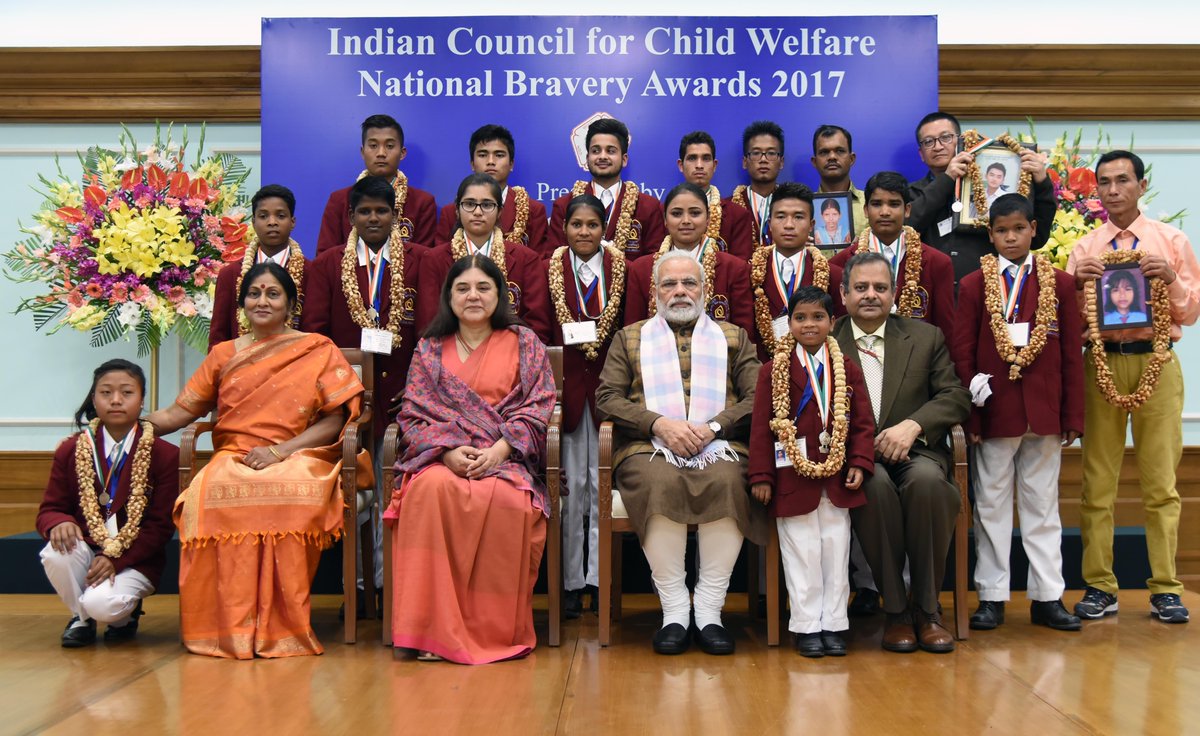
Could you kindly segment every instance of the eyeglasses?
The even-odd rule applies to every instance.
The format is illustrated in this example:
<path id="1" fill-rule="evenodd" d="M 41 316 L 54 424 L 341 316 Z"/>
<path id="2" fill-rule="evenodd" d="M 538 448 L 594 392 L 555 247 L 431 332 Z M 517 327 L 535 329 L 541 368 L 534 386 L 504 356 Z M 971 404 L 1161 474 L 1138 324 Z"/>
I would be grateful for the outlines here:
<path id="1" fill-rule="evenodd" d="M 469 212 L 480 210 L 485 214 L 489 214 L 495 211 L 498 207 L 497 203 L 492 200 L 477 201 L 475 200 L 464 200 L 459 203 L 459 207 L 463 210 Z"/>
<path id="2" fill-rule="evenodd" d="M 947 132 L 936 137 L 927 137 L 919 140 L 918 143 L 922 149 L 929 149 L 939 144 L 943 146 L 949 145 L 956 141 L 959 136 L 956 134 Z"/>
<path id="3" fill-rule="evenodd" d="M 761 150 L 755 149 L 745 153 L 746 158 L 754 160 L 758 159 L 775 160 L 781 157 L 780 152 L 775 150 Z"/>

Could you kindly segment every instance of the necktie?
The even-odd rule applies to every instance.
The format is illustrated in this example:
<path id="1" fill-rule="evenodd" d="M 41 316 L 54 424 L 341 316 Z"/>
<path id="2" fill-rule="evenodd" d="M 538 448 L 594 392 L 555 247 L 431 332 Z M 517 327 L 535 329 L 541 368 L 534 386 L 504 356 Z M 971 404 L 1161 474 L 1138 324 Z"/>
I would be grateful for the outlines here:
<path id="1" fill-rule="evenodd" d="M 108 474 L 103 480 L 105 485 L 98 499 L 102 505 L 107 506 L 112 503 L 124 456 L 124 442 L 115 442 L 108 455 Z"/>
<path id="2" fill-rule="evenodd" d="M 882 350 L 876 350 L 876 346 L 879 341 L 878 337 L 874 335 L 865 335 L 857 340 L 860 351 L 860 362 L 871 402 L 876 424 L 880 423 L 883 374 L 883 357 Z"/>
<path id="3" fill-rule="evenodd" d="M 789 258 L 783 260 L 781 265 L 782 281 L 786 283 L 791 281 L 795 271 L 795 267 L 791 259 Z"/>

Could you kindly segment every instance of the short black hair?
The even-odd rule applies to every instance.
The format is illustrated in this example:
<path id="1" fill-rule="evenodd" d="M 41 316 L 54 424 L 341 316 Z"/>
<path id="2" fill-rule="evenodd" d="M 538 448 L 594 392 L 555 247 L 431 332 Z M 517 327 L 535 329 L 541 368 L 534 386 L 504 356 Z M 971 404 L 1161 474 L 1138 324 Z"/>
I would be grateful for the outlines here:
<path id="1" fill-rule="evenodd" d="M 469 139 L 469 160 L 474 158 L 475 150 L 480 144 L 496 140 L 500 141 L 506 148 L 510 159 L 515 159 L 515 142 L 511 132 L 503 126 L 492 124 L 487 124 L 474 131 Z"/>
<path id="2" fill-rule="evenodd" d="M 986 167 L 985 172 L 989 172 L 994 169 L 999 169 L 1002 173 L 1007 174 L 1007 170 L 1005 166 L 1000 162 L 994 162 Z"/>
<path id="3" fill-rule="evenodd" d="M 1133 166 L 1136 178 L 1140 181 L 1145 177 L 1145 167 L 1141 158 L 1130 151 L 1117 149 L 1118 150 L 1112 150 L 1100 156 L 1096 163 L 1095 172 L 1098 176 L 1101 165 L 1122 159 L 1131 161 Z"/>
<path id="4" fill-rule="evenodd" d="M 613 118 L 601 118 L 590 124 L 586 132 L 585 147 L 589 149 L 592 140 L 595 135 L 612 135 L 617 138 L 622 154 L 628 153 L 629 143 L 629 132 L 627 126 L 620 121 Z"/>
<path id="5" fill-rule="evenodd" d="M 918 123 L 915 130 L 915 136 L 918 142 L 920 141 L 920 130 L 927 124 L 941 120 L 949 121 L 952 124 L 956 134 L 961 134 L 961 127 L 957 118 L 952 114 L 942 111 L 936 111 L 926 114 Z"/>
<path id="6" fill-rule="evenodd" d="M 267 272 L 279 281 L 288 299 L 289 311 L 288 322 L 291 318 L 290 314 L 299 297 L 296 284 L 286 269 L 271 259 L 256 264 L 251 267 L 243 278 L 238 296 L 238 306 L 243 307 L 252 283 L 261 275 Z"/>
<path id="7" fill-rule="evenodd" d="M 796 288 L 788 299 L 787 312 L 790 319 L 798 304 L 819 304 L 832 319 L 833 312 L 833 300 L 831 295 L 825 290 L 813 285 L 807 285 Z"/>
<path id="8" fill-rule="evenodd" d="M 749 155 L 749 143 L 752 138 L 762 135 L 768 135 L 774 137 L 779 143 L 779 153 L 782 157 L 784 153 L 784 133 L 781 127 L 774 122 L 763 120 L 753 122 L 744 129 L 742 137 L 743 145 L 743 156 Z"/>
<path id="9" fill-rule="evenodd" d="M 863 191 L 865 201 L 869 200 L 873 192 L 877 189 L 900 194 L 904 203 L 908 204 L 912 202 L 911 189 L 906 178 L 902 174 L 892 171 L 883 171 L 875 174 L 869 178 Z"/>
<path id="10" fill-rule="evenodd" d="M 894 284 L 895 275 L 892 271 L 892 262 L 881 253 L 876 251 L 867 251 L 865 252 L 856 253 L 848 259 L 844 266 L 842 278 L 842 286 L 843 290 L 848 292 L 850 287 L 852 271 L 856 268 L 873 263 L 881 263 L 886 266 Z"/>
<path id="11" fill-rule="evenodd" d="M 818 141 L 823 138 L 831 137 L 840 133 L 846 137 L 848 150 L 853 152 L 852 138 L 851 133 L 843 127 L 830 124 L 823 124 L 816 129 L 813 136 L 813 154 L 817 152 Z"/>
<path id="12" fill-rule="evenodd" d="M 1028 221 L 1032 223 L 1035 217 L 1033 203 L 1025 196 L 1015 192 L 1001 195 L 990 205 L 989 210 L 990 223 L 994 223 L 996 218 L 1015 214 L 1020 214 Z"/>
<path id="13" fill-rule="evenodd" d="M 262 187 L 254 194 L 251 200 L 251 214 L 257 211 L 260 201 L 269 198 L 278 198 L 283 200 L 288 207 L 289 213 L 294 215 L 295 211 L 295 197 L 293 192 L 288 188 L 282 185 L 276 184 L 270 184 Z"/>
<path id="14" fill-rule="evenodd" d="M 771 197 L 770 214 L 773 214 L 775 204 L 781 201 L 792 199 L 800 200 L 808 203 L 811 215 L 813 207 L 813 194 L 810 188 L 804 184 L 792 182 L 780 183 Z"/>
<path id="15" fill-rule="evenodd" d="M 404 132 L 402 127 L 396 119 L 386 114 L 376 114 L 368 117 L 361 123 L 362 139 L 361 143 L 365 145 L 367 138 L 367 134 L 370 129 L 392 129 L 396 131 L 401 146 L 404 147 Z"/>
<path id="16" fill-rule="evenodd" d="M 396 195 L 389 178 L 381 176 L 366 176 L 356 182 L 350 189 L 348 197 L 349 210 L 353 212 L 363 199 L 375 199 L 387 202 L 394 210 L 396 201 Z"/>
<path id="17" fill-rule="evenodd" d="M 820 212 L 822 213 L 827 210 L 832 209 L 840 213 L 841 211 L 841 206 L 836 197 L 830 197 L 823 200 Z"/>
<path id="18" fill-rule="evenodd" d="M 450 307 L 450 294 L 453 283 L 460 275 L 473 268 L 479 268 L 492 281 L 497 290 L 497 305 L 490 319 L 491 327 L 495 330 L 504 329 L 510 326 L 523 324 L 510 307 L 508 286 L 503 273 L 489 257 L 479 254 L 471 254 L 458 259 L 450 268 L 441 286 L 438 311 L 421 336 L 428 338 L 439 338 L 455 334 L 459 328 L 459 320 Z"/>
<path id="19" fill-rule="evenodd" d="M 683 160 L 685 156 L 687 148 L 692 145 L 707 145 L 715 158 L 716 154 L 716 148 L 715 141 L 711 135 L 704 131 L 694 131 L 683 136 L 680 143 L 679 150 L 679 159 Z"/>

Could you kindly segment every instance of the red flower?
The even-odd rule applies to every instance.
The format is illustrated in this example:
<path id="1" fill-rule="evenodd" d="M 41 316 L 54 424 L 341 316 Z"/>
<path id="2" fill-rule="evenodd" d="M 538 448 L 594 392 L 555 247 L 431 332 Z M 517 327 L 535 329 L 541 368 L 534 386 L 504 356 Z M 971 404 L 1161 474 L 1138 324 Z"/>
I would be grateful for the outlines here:
<path id="1" fill-rule="evenodd" d="M 73 207 L 62 207 L 56 210 L 56 213 L 60 219 L 69 224 L 75 224 L 81 222 L 85 219 L 84 213 L 81 209 Z"/>
<path id="2" fill-rule="evenodd" d="M 1086 168 L 1074 168 L 1069 171 L 1068 185 L 1072 191 L 1081 196 L 1086 196 L 1094 192 L 1097 186 L 1097 180 L 1093 170 Z"/>
<path id="3" fill-rule="evenodd" d="M 91 185 L 86 188 L 83 193 L 85 202 L 96 207 L 101 207 L 107 199 L 107 193 L 104 188 L 96 185 Z"/>
<path id="4" fill-rule="evenodd" d="M 187 195 L 190 198 L 202 200 L 207 200 L 209 195 L 209 189 L 207 181 L 202 178 L 198 178 L 189 184 Z"/>
<path id="5" fill-rule="evenodd" d="M 182 200 L 187 198 L 190 181 L 186 172 L 179 171 L 170 175 L 170 186 L 169 193 L 171 197 Z"/>
<path id="6" fill-rule="evenodd" d="M 149 186 L 158 191 L 163 189 L 167 184 L 167 175 L 156 165 L 152 165 L 147 171 L 147 182 Z"/>
<path id="7" fill-rule="evenodd" d="M 222 255 L 222 260 L 226 262 L 240 261 L 244 255 L 246 244 L 245 239 L 249 231 L 249 226 L 234 219 L 226 216 L 221 218 L 221 228 L 225 245 Z"/>
<path id="8" fill-rule="evenodd" d="M 122 178 L 121 183 L 122 187 L 126 189 L 130 189 L 142 182 L 145 174 L 143 167 L 139 166 L 134 169 L 126 171 Z"/>
<path id="9" fill-rule="evenodd" d="M 1046 171 L 1051 180 L 1054 185 L 1057 186 L 1061 184 L 1061 178 L 1058 172 L 1054 168 L 1050 168 Z"/>

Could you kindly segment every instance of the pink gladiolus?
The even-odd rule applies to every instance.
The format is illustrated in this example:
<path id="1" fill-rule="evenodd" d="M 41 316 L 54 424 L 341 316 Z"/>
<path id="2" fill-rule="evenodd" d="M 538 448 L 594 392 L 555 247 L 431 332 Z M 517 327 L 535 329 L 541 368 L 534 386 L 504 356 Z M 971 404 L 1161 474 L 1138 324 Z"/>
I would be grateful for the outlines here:
<path id="1" fill-rule="evenodd" d="M 83 306 L 84 302 L 83 295 L 77 290 L 71 290 L 67 296 L 67 302 L 69 306 L 76 309 Z"/>

